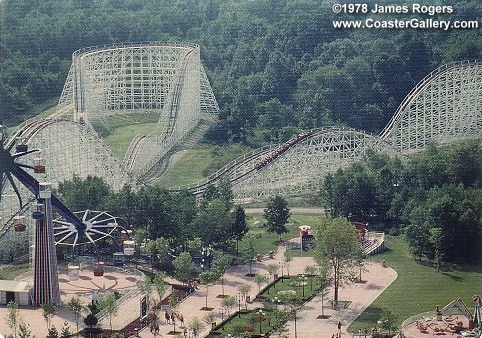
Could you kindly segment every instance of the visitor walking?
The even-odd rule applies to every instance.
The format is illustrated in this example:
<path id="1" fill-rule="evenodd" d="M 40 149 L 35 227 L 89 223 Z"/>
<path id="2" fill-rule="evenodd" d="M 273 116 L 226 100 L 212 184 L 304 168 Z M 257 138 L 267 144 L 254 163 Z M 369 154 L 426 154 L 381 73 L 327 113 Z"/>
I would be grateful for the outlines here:
<path id="1" fill-rule="evenodd" d="M 184 319 L 182 314 L 178 314 L 178 318 L 180 321 L 182 327 L 184 327 Z"/>

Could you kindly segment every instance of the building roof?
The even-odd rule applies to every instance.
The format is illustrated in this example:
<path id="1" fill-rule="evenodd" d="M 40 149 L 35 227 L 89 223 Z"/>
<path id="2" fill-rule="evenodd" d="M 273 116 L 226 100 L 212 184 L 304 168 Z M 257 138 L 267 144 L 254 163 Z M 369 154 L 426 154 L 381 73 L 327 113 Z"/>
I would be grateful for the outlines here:
<path id="1" fill-rule="evenodd" d="M 24 281 L 6 280 L 0 280 L 0 291 L 9 292 L 29 292 L 31 288 L 31 287 L 30 283 Z"/>

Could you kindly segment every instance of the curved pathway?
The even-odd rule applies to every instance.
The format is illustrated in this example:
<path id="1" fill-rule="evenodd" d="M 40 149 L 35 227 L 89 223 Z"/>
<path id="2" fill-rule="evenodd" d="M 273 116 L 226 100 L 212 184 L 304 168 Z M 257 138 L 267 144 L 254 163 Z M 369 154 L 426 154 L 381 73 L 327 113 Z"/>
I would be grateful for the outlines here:
<path id="1" fill-rule="evenodd" d="M 323 314 L 331 317 L 327 319 L 317 319 L 321 312 L 321 300 L 319 295 L 307 303 L 297 312 L 297 323 L 296 338 L 324 337 L 329 338 L 337 331 L 337 322 L 342 322 L 342 337 L 352 336 L 346 332 L 346 327 L 366 308 L 396 279 L 397 275 L 394 269 L 383 267 L 378 263 L 368 263 L 364 266 L 368 269 L 363 274 L 363 279 L 367 283 L 357 284 L 349 284 L 339 289 L 340 299 L 351 301 L 347 309 L 332 310 L 329 305 L 329 301 L 333 296 L 333 291 L 330 287 L 326 289 L 325 303 Z M 253 300 L 258 292 L 258 287 L 253 278 L 245 276 L 249 271 L 247 266 L 236 266 L 230 268 L 224 277 L 224 285 L 218 283 L 209 287 L 207 298 L 207 304 L 217 316 L 216 322 L 220 322 L 222 317 L 220 313 L 222 298 L 218 297 L 223 294 L 235 296 L 239 293 L 238 288 L 242 283 L 251 285 L 250 296 Z M 204 286 L 200 286 L 197 290 L 178 305 L 174 310 L 183 315 L 186 326 L 196 317 L 202 321 L 207 312 L 201 309 L 206 306 L 206 290 Z M 141 295 L 136 292 L 128 300 L 121 304 L 118 312 L 112 323 L 114 329 L 120 329 L 138 315 Z M 30 325 L 31 332 L 38 337 L 46 336 L 46 324 L 40 309 L 26 308 L 20 308 L 20 317 Z M 268 259 L 254 263 L 252 269 L 253 273 L 267 274 L 267 265 L 284 261 L 285 247 L 280 247 L 272 259 Z M 70 325 L 71 331 L 75 330 L 75 323 L 72 312 L 65 307 L 60 307 L 54 317 L 52 324 L 56 326 L 59 331 L 65 321 Z M 315 264 L 313 257 L 294 257 L 289 266 L 289 275 L 303 274 L 306 266 Z M 164 313 L 160 312 L 161 324 L 159 333 L 161 337 L 176 337 L 172 333 L 175 327 L 164 322 Z M 294 321 L 289 321 L 285 326 L 284 334 L 288 334 L 288 337 L 295 337 Z M 134 292 L 137 288 L 127 284 L 136 282 L 130 280 L 133 276 L 123 275 L 116 278 L 117 282 L 125 280 L 127 289 L 131 288 Z M 80 277 L 78 282 L 83 281 L 85 284 L 75 286 L 70 292 L 77 294 L 85 292 L 82 287 L 92 283 Z M 5 336 L 12 333 L 5 320 L 0 320 L 0 333 Z M 138 333 L 141 338 L 155 338 L 147 327 Z M 99 285 L 102 289 L 110 287 L 112 282 L 107 274 L 105 282 Z M 0 319 L 6 319 L 8 310 L 4 307 L 0 307 Z M 109 328 L 109 322 L 105 317 L 98 326 Z M 209 332 L 209 327 L 203 322 L 206 328 L 198 337 L 205 337 Z M 183 329 L 176 322 L 176 332 L 182 335 Z M 261 307 L 261 303 L 247 304 L 249 308 Z M 86 326 L 80 321 L 79 329 Z M 286 266 L 283 274 L 288 274 Z M 168 279 L 171 283 L 176 281 Z M 68 293 L 67 289 L 62 292 Z M 67 301 L 69 297 L 62 300 Z"/>
<path id="2" fill-rule="evenodd" d="M 321 296 L 317 296 L 307 303 L 298 311 L 296 337 L 301 338 L 323 337 L 330 338 L 337 330 L 338 321 L 342 323 L 342 336 L 346 337 L 351 336 L 346 331 L 346 327 L 364 311 L 397 277 L 396 271 L 388 267 L 383 267 L 378 263 L 367 263 L 365 266 L 366 270 L 362 276 L 365 283 L 354 283 L 346 285 L 339 290 L 340 299 L 351 301 L 350 305 L 345 309 L 333 310 L 326 305 L 333 296 L 333 291 L 329 286 L 326 290 L 324 315 L 331 316 L 327 319 L 317 319 L 321 313 Z M 175 311 L 183 315 L 186 327 L 195 316 L 202 321 L 207 312 L 200 309 L 206 306 L 206 293 L 204 286 L 200 286 L 195 292 L 176 307 Z M 246 283 L 252 286 L 250 295 L 252 300 L 257 293 L 258 287 L 254 282 L 253 278 L 244 276 L 249 272 L 246 266 L 237 266 L 230 269 L 225 275 L 224 294 L 234 296 L 238 295 L 238 286 Z M 223 286 L 219 283 L 209 287 L 207 304 L 217 316 L 217 322 L 222 321 L 220 312 L 222 298 L 217 297 L 223 294 Z M 269 259 L 253 264 L 252 273 L 267 274 L 266 265 L 284 261 L 285 247 L 280 247 L 273 259 Z M 313 257 L 294 257 L 289 266 L 289 274 L 294 275 L 303 273 L 306 266 L 315 264 Z M 175 326 L 166 324 L 163 318 L 163 313 L 160 313 L 161 320 L 160 335 L 164 337 L 170 336 Z M 284 334 L 287 333 L 289 337 L 295 337 L 294 321 L 289 321 L 286 325 Z M 154 336 L 147 327 L 139 333 L 141 338 L 150 338 Z M 261 306 L 261 303 L 250 303 L 247 308 L 255 308 Z M 206 336 L 210 329 L 206 326 L 200 337 Z M 176 326 L 176 331 L 182 333 L 183 329 Z"/>

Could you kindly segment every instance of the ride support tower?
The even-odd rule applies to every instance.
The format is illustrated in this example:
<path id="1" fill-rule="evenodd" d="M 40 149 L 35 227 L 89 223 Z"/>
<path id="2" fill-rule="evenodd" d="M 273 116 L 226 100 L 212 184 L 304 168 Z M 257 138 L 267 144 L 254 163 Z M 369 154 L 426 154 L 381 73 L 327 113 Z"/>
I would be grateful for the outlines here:
<path id="1" fill-rule="evenodd" d="M 60 304 L 60 292 L 58 276 L 58 267 L 54 237 L 54 232 L 52 218 L 52 209 L 50 183 L 40 183 L 39 192 L 36 205 L 32 215 L 35 221 L 35 234 L 34 275 L 34 282 L 32 296 L 32 304 L 40 306 L 47 303 Z"/>

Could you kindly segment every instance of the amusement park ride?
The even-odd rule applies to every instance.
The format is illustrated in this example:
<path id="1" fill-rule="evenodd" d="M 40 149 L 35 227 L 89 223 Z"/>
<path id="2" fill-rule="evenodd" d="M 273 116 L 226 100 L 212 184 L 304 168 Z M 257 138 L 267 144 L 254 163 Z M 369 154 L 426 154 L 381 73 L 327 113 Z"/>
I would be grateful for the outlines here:
<path id="1" fill-rule="evenodd" d="M 57 267 L 56 245 L 67 245 L 73 248 L 82 244 L 90 244 L 97 256 L 96 242 L 106 238 L 112 239 L 116 244 L 119 240 L 120 232 L 123 232 L 126 245 L 124 252 L 117 253 L 117 265 L 123 264 L 123 254 L 132 255 L 134 242 L 130 240 L 126 222 L 121 218 L 113 216 L 107 212 L 102 212 L 86 210 L 82 212 L 74 213 L 59 200 L 51 191 L 51 184 L 47 182 L 40 182 L 25 170 L 30 169 L 36 174 L 44 174 L 46 169 L 42 158 L 35 158 L 33 166 L 18 162 L 23 156 L 40 151 L 36 149 L 29 150 L 27 145 L 20 140 L 15 143 L 7 144 L 6 139 L 5 126 L 0 126 L 1 130 L 0 149 L 0 190 L 7 180 L 13 188 L 18 198 L 20 212 L 13 217 L 14 232 L 25 232 L 27 228 L 27 216 L 23 214 L 24 204 L 17 182 L 28 189 L 36 197 L 36 203 L 32 204 L 33 209 L 31 216 L 35 222 L 34 277 L 34 283 L 32 301 L 35 306 L 51 302 L 56 303 L 60 302 L 60 297 Z M 104 272 L 103 262 L 97 262 L 94 266 L 94 276 L 102 276 Z M 52 207 L 60 217 L 54 220 L 52 216 Z"/>
<path id="2" fill-rule="evenodd" d="M 194 130 L 207 115 L 219 113 L 219 108 L 200 58 L 200 45 L 149 43 L 89 47 L 73 53 L 71 66 L 55 113 L 46 118 L 37 118 L 23 122 L 8 138 L 3 126 L 0 147 L 0 259 L 11 261 L 18 244 L 13 239 L 26 242 L 27 237 L 18 234 L 34 232 L 26 225 L 32 223 L 29 212 L 35 221 L 35 230 L 48 229 L 47 234 L 35 231 L 35 263 L 47 262 L 54 264 L 55 245 L 70 249 L 82 247 L 96 255 L 103 242 L 124 242 L 124 251 L 113 256 L 114 264 L 123 264 L 122 255 L 131 255 L 134 251 L 131 238 L 123 238 L 127 225 L 122 219 L 103 211 L 72 212 L 49 190 L 60 182 L 77 177 L 99 176 L 117 192 L 125 185 L 135 187 L 148 184 L 159 177 L 162 165 L 169 162 L 168 155 L 192 135 Z M 446 144 L 461 140 L 480 139 L 482 135 L 482 61 L 472 60 L 445 65 L 435 70 L 419 82 L 407 96 L 379 136 L 344 127 L 305 131 L 283 144 L 260 148 L 238 158 L 202 181 L 186 187 L 170 187 L 171 191 L 187 190 L 200 197 L 206 188 L 228 178 L 233 188 L 234 200 L 238 203 L 260 202 L 276 195 L 297 196 L 318 191 L 320 180 L 326 175 L 363 158 L 369 150 L 402 157 L 424 149 L 429 143 Z M 127 120 L 139 123 L 156 122 L 155 132 L 145 135 L 143 129 L 133 138 L 122 159 L 109 148 L 94 126 L 101 126 L 108 130 L 111 123 Z M 96 274 L 102 274 L 104 264 L 96 264 Z M 50 207 L 60 216 L 53 220 Z M 37 203 L 29 203 L 33 193 Z M 38 149 L 43 150 L 41 159 Z"/>

